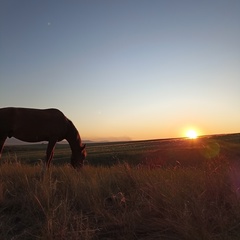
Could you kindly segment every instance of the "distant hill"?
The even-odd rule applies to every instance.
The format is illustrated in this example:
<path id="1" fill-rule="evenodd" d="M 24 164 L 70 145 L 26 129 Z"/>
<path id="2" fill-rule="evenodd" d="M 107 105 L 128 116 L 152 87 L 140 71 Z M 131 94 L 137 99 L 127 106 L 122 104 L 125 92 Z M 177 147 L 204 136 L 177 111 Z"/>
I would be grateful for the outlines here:
<path id="1" fill-rule="evenodd" d="M 83 139 L 82 142 L 85 143 L 103 142 L 110 142 L 127 141 L 131 141 L 131 139 L 127 137 L 112 137 L 108 138 L 98 138 L 91 140 Z M 15 138 L 7 138 L 5 145 L 21 145 L 32 144 L 36 144 L 47 143 L 46 141 L 33 143 L 29 143 L 27 142 L 21 141 Z M 69 143 L 65 140 L 62 141 L 57 144 L 67 144 Z"/>
<path id="2" fill-rule="evenodd" d="M 29 144 L 29 143 L 21 141 L 15 138 L 7 138 L 6 143 L 5 141 L 5 145 L 24 145 Z M 41 143 L 41 142 L 38 142 L 39 143 L 35 143 L 37 144 Z M 42 142 L 42 143 L 48 143 L 46 142 Z M 34 144 L 34 143 L 30 143 L 33 144 Z"/>
<path id="3" fill-rule="evenodd" d="M 129 137 L 105 137 L 101 138 L 95 138 L 91 140 L 88 141 L 93 142 L 122 142 L 127 141 L 125 142 L 130 141 L 131 141 L 133 140 Z M 85 142 L 87 142 L 86 140 Z M 84 140 L 83 141 L 84 143 Z"/>
<path id="4" fill-rule="evenodd" d="M 82 142 L 85 143 L 98 143 L 117 142 L 125 142 L 132 141 L 132 139 L 128 137 L 107 137 L 105 138 L 97 138 L 89 140 L 90 139 L 82 139 Z M 239 142 L 240 140 L 240 133 L 232 133 L 228 134 L 217 134 L 209 135 L 199 136 L 199 138 L 208 138 L 221 139 L 225 141 L 232 141 Z M 29 143 L 21 141 L 15 138 L 8 138 L 5 143 L 5 145 L 19 145 L 34 144 L 34 143 Z M 67 144 L 69 143 L 65 140 L 62 141 L 57 144 Z M 170 138 L 166 140 L 180 139 L 182 138 Z M 46 141 L 44 142 L 39 142 L 35 143 L 36 144 L 47 143 Z M 154 139 L 157 140 L 165 140 L 163 139 Z M 147 141 L 151 141 L 149 140 L 144 140 Z"/>

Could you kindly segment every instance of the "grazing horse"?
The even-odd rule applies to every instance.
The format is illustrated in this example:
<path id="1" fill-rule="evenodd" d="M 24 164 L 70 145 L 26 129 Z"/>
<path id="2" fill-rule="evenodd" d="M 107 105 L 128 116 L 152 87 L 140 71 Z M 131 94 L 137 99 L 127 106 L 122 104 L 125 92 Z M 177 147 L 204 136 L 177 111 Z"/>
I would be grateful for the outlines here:
<path id="1" fill-rule="evenodd" d="M 0 157 L 6 139 L 13 137 L 26 142 L 33 142 L 48 141 L 48 144 L 46 152 L 46 165 L 48 169 L 53 156 L 55 146 L 57 142 L 66 139 L 71 147 L 72 154 L 71 159 L 71 163 L 74 168 L 79 168 L 83 166 L 83 162 L 86 156 L 86 144 L 82 145 L 81 139 L 79 134 L 73 123 L 60 111 L 56 109 L 50 109 L 42 110 L 38 109 L 20 108 L 6 107 L 8 108 L 0 108 Z"/>

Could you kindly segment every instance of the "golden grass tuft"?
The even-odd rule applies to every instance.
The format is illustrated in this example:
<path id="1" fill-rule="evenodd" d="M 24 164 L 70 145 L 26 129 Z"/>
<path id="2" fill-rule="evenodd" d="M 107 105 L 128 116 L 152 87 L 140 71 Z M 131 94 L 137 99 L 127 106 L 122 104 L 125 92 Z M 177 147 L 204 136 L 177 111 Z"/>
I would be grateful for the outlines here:
<path id="1" fill-rule="evenodd" d="M 231 180 L 231 168 L 221 160 L 221 164 L 217 162 L 207 163 L 205 167 L 200 169 L 187 167 L 169 168 L 162 168 L 132 167 L 127 164 L 122 164 L 110 167 L 99 167 L 87 166 L 78 172 L 67 165 L 52 168 L 42 178 L 41 173 L 41 166 L 32 166 L 16 163 L 5 163 L 0 166 L 0 239 L 77 239 L 180 239 L 240 239 L 240 201 L 238 197 L 237 190 Z"/>

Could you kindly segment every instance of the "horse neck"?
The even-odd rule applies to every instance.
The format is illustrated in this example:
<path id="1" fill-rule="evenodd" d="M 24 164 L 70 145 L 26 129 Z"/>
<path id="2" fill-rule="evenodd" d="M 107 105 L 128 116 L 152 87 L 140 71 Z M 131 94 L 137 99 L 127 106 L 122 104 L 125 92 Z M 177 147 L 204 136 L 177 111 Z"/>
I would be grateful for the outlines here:
<path id="1" fill-rule="evenodd" d="M 77 130 L 71 121 L 69 119 L 69 124 L 68 131 L 66 139 L 68 142 L 70 146 L 73 153 L 77 151 L 78 151 L 81 146 L 82 145 L 80 136 Z"/>

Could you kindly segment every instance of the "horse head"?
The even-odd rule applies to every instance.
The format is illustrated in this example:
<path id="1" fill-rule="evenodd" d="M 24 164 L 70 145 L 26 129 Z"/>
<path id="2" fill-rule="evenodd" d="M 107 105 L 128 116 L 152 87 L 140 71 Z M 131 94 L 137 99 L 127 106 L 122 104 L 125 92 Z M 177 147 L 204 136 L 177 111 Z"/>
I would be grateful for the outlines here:
<path id="1" fill-rule="evenodd" d="M 71 159 L 71 163 L 74 168 L 77 169 L 81 168 L 83 166 L 83 162 L 86 157 L 87 154 L 86 149 L 86 144 L 83 144 L 85 145 L 79 147 L 79 150 L 73 153 L 72 154 Z"/>

